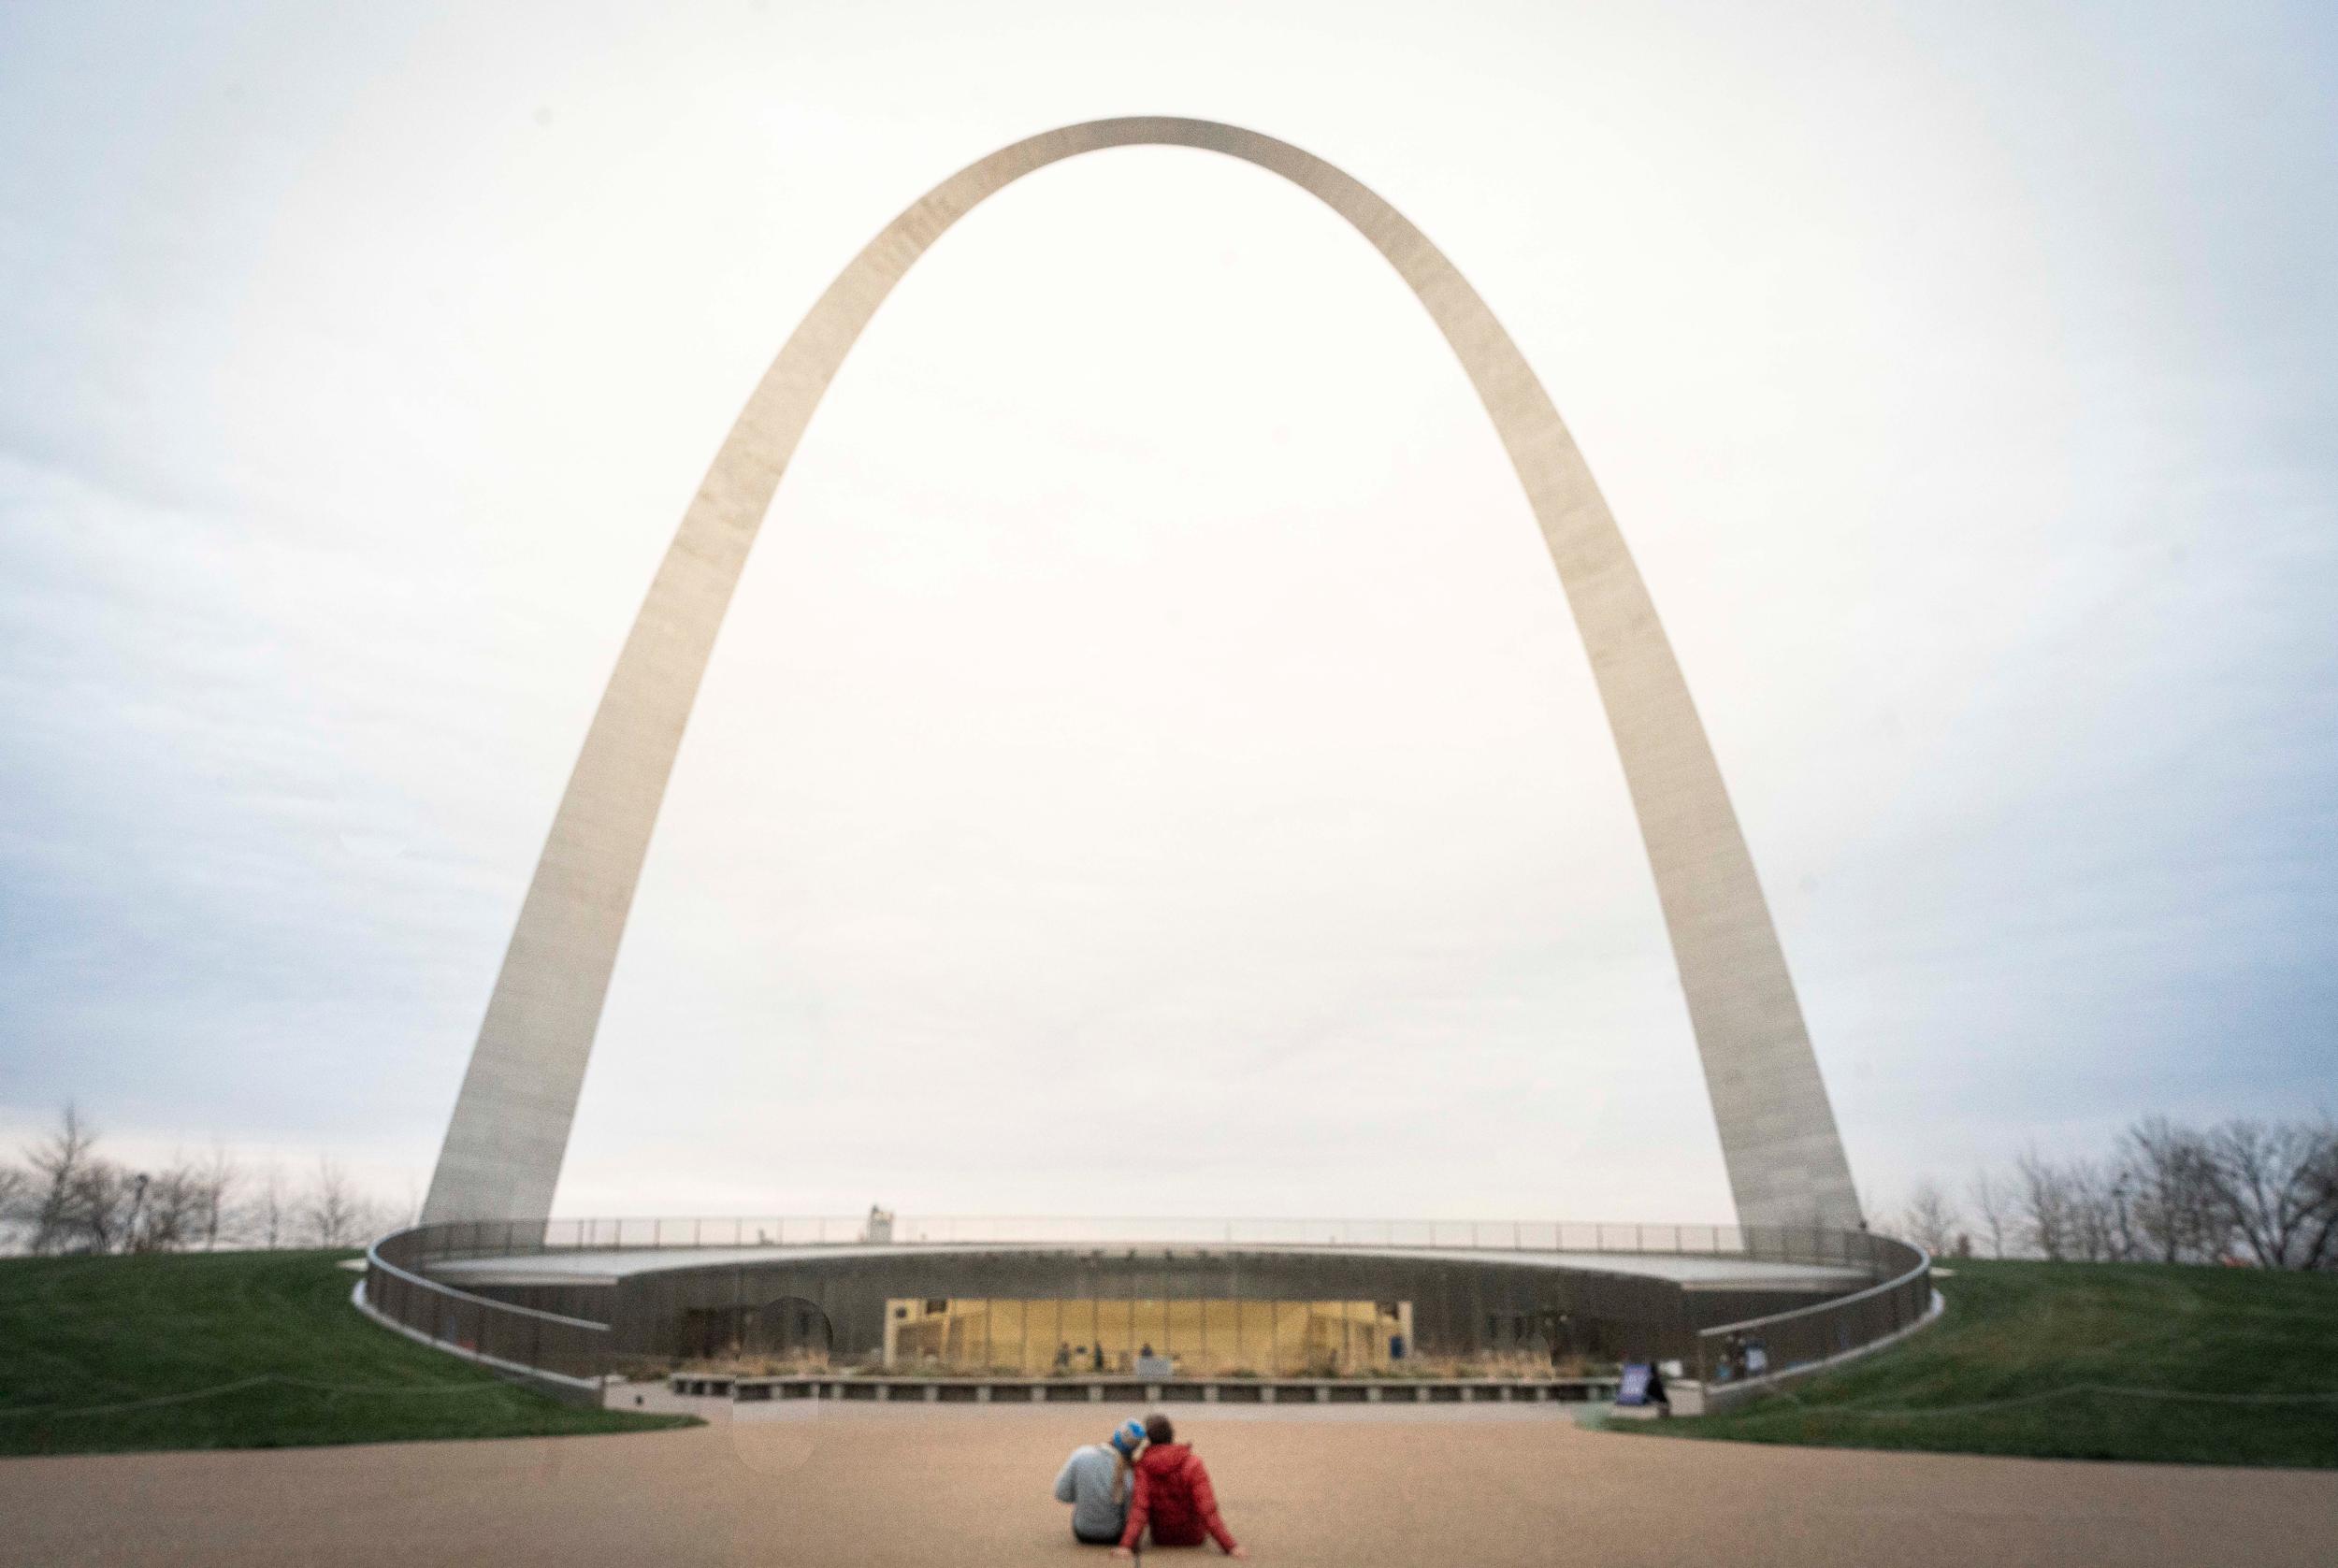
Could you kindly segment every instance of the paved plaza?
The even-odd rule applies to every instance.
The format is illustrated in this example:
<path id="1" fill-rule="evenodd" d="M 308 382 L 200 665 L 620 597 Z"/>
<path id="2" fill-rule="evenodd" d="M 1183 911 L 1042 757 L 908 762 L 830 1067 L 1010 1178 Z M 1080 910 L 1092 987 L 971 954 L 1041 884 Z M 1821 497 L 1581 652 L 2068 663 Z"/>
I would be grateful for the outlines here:
<path id="1" fill-rule="evenodd" d="M 490 1564 L 497 1568 L 682 1568 L 845 1563 L 929 1568 L 1106 1562 L 1101 1549 L 1077 1547 L 1047 1489 L 1065 1453 L 1126 1411 L 771 1405 L 704 1429 L 621 1437 L 0 1460 L 0 1563 L 42 1565 L 170 1564 L 172 1568 Z M 2014 1568 L 2114 1563 L 2325 1567 L 2338 1534 L 2338 1474 L 1755 1447 L 1595 1432 L 1550 1409 L 1401 1410 L 1345 1407 L 1324 1411 L 1179 1409 L 1180 1430 L 1210 1462 L 1229 1524 L 1260 1562 L 1361 1568 L 1405 1564 L 1798 1568 Z M 1164 1554 L 1173 1561 L 1217 1561 L 1211 1552 Z"/>

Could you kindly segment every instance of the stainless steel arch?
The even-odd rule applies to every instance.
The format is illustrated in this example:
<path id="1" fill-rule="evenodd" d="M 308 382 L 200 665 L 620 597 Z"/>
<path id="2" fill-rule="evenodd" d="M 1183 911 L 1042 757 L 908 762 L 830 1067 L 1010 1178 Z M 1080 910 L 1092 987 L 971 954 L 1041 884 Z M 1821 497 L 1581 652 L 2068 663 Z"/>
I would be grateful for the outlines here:
<path id="1" fill-rule="evenodd" d="M 541 1218 L 548 1213 L 620 939 L 668 779 L 708 656 L 750 547 L 805 425 L 859 332 L 908 267 L 959 218 L 1023 174 L 1079 153 L 1129 145 L 1181 145 L 1234 156 L 1287 178 L 1345 217 L 1400 272 L 1447 338 L 1490 412 L 1527 494 L 1588 651 L 1646 844 L 1701 1057 L 1739 1215 L 1746 1225 L 1858 1225 L 1856 1195 L 1794 989 L 1749 854 L 1683 679 L 1636 567 L 1573 439 L 1524 358 L 1461 274 L 1410 223 L 1353 178 L 1290 144 L 1221 122 L 1143 116 L 1070 125 L 1015 143 L 953 175 L 902 213 L 843 270 L 790 338 L 743 409 L 686 513 L 628 639 L 557 812 L 481 1029 L 424 1210 L 424 1219 Z"/>

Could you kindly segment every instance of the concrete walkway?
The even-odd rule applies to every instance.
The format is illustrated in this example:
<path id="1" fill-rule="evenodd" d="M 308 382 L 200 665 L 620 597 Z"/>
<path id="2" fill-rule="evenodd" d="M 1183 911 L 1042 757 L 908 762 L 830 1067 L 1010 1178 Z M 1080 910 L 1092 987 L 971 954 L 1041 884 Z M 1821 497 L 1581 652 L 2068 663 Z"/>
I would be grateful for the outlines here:
<path id="1" fill-rule="evenodd" d="M 928 1568 L 1105 1562 L 1102 1552 L 1075 1546 L 1047 1489 L 1067 1450 L 1104 1433 L 1104 1415 L 1055 1408 L 792 1405 L 751 1406 L 714 1428 L 637 1436 L 0 1461 L 0 1563 L 382 1568 L 479 1563 L 499 1568 L 676 1568 L 853 1563 Z M 1797 1568 L 2010 1568 L 2103 1564 L 2325 1568 L 2338 1536 L 2338 1474 L 2154 1467 L 1739 1446 L 1593 1432 L 1547 1409 L 1200 1409 L 1176 1417 L 1211 1465 L 1229 1523 L 1260 1561 L 1345 1568 L 1426 1564 Z"/>
<path id="2" fill-rule="evenodd" d="M 688 1269 L 969 1254 L 1095 1253 L 1104 1243 L 1040 1241 L 1017 1243 L 820 1244 L 553 1251 L 432 1261 L 427 1273 L 457 1287 L 611 1284 L 636 1275 Z M 1873 1277 L 1867 1270 L 1844 1265 L 1802 1263 L 1713 1254 L 1412 1246 L 1277 1246 L 1263 1244 L 1179 1243 L 1173 1245 L 1111 1244 L 1110 1251 L 1138 1254 L 1216 1252 L 1393 1259 L 1479 1264 L 1495 1263 L 1666 1279 L 1694 1289 L 1843 1289 L 1868 1285 Z"/>

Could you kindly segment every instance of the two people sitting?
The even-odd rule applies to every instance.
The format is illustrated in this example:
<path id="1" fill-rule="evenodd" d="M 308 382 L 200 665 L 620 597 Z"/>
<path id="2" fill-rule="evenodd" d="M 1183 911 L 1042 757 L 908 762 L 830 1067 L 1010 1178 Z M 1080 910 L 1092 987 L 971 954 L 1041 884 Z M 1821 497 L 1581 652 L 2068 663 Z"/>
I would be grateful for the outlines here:
<path id="1" fill-rule="evenodd" d="M 1104 1443 L 1075 1449 L 1056 1480 L 1055 1498 L 1072 1504 L 1075 1538 L 1086 1544 L 1113 1545 L 1116 1557 L 1130 1557 L 1149 1525 L 1155 1546 L 1197 1546 L 1212 1538 L 1230 1558 L 1248 1558 L 1220 1518 L 1207 1469 L 1189 1445 L 1176 1443 L 1173 1424 L 1164 1415 L 1153 1414 L 1143 1422 L 1125 1420 Z"/>

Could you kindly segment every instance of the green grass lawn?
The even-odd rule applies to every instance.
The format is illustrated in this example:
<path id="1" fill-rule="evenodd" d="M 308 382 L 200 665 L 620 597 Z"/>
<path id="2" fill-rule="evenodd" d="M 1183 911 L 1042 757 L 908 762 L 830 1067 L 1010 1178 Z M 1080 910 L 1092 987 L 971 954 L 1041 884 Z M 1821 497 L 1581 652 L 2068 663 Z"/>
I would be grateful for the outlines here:
<path id="1" fill-rule="evenodd" d="M 688 1418 L 648 1417 L 567 1406 L 376 1326 L 350 1304 L 356 1275 L 336 1265 L 347 1253 L 280 1252 L 0 1260 L 0 1455 L 240 1447 L 637 1431 L 689 1423 Z"/>
<path id="2" fill-rule="evenodd" d="M 2338 1277 L 2202 1267 L 1955 1261 L 1938 1287 L 1946 1302 L 1945 1317 L 1900 1345 L 1725 1414 L 1630 1428 L 1681 1436 L 1785 1444 L 2217 1464 L 2338 1467 Z"/>

